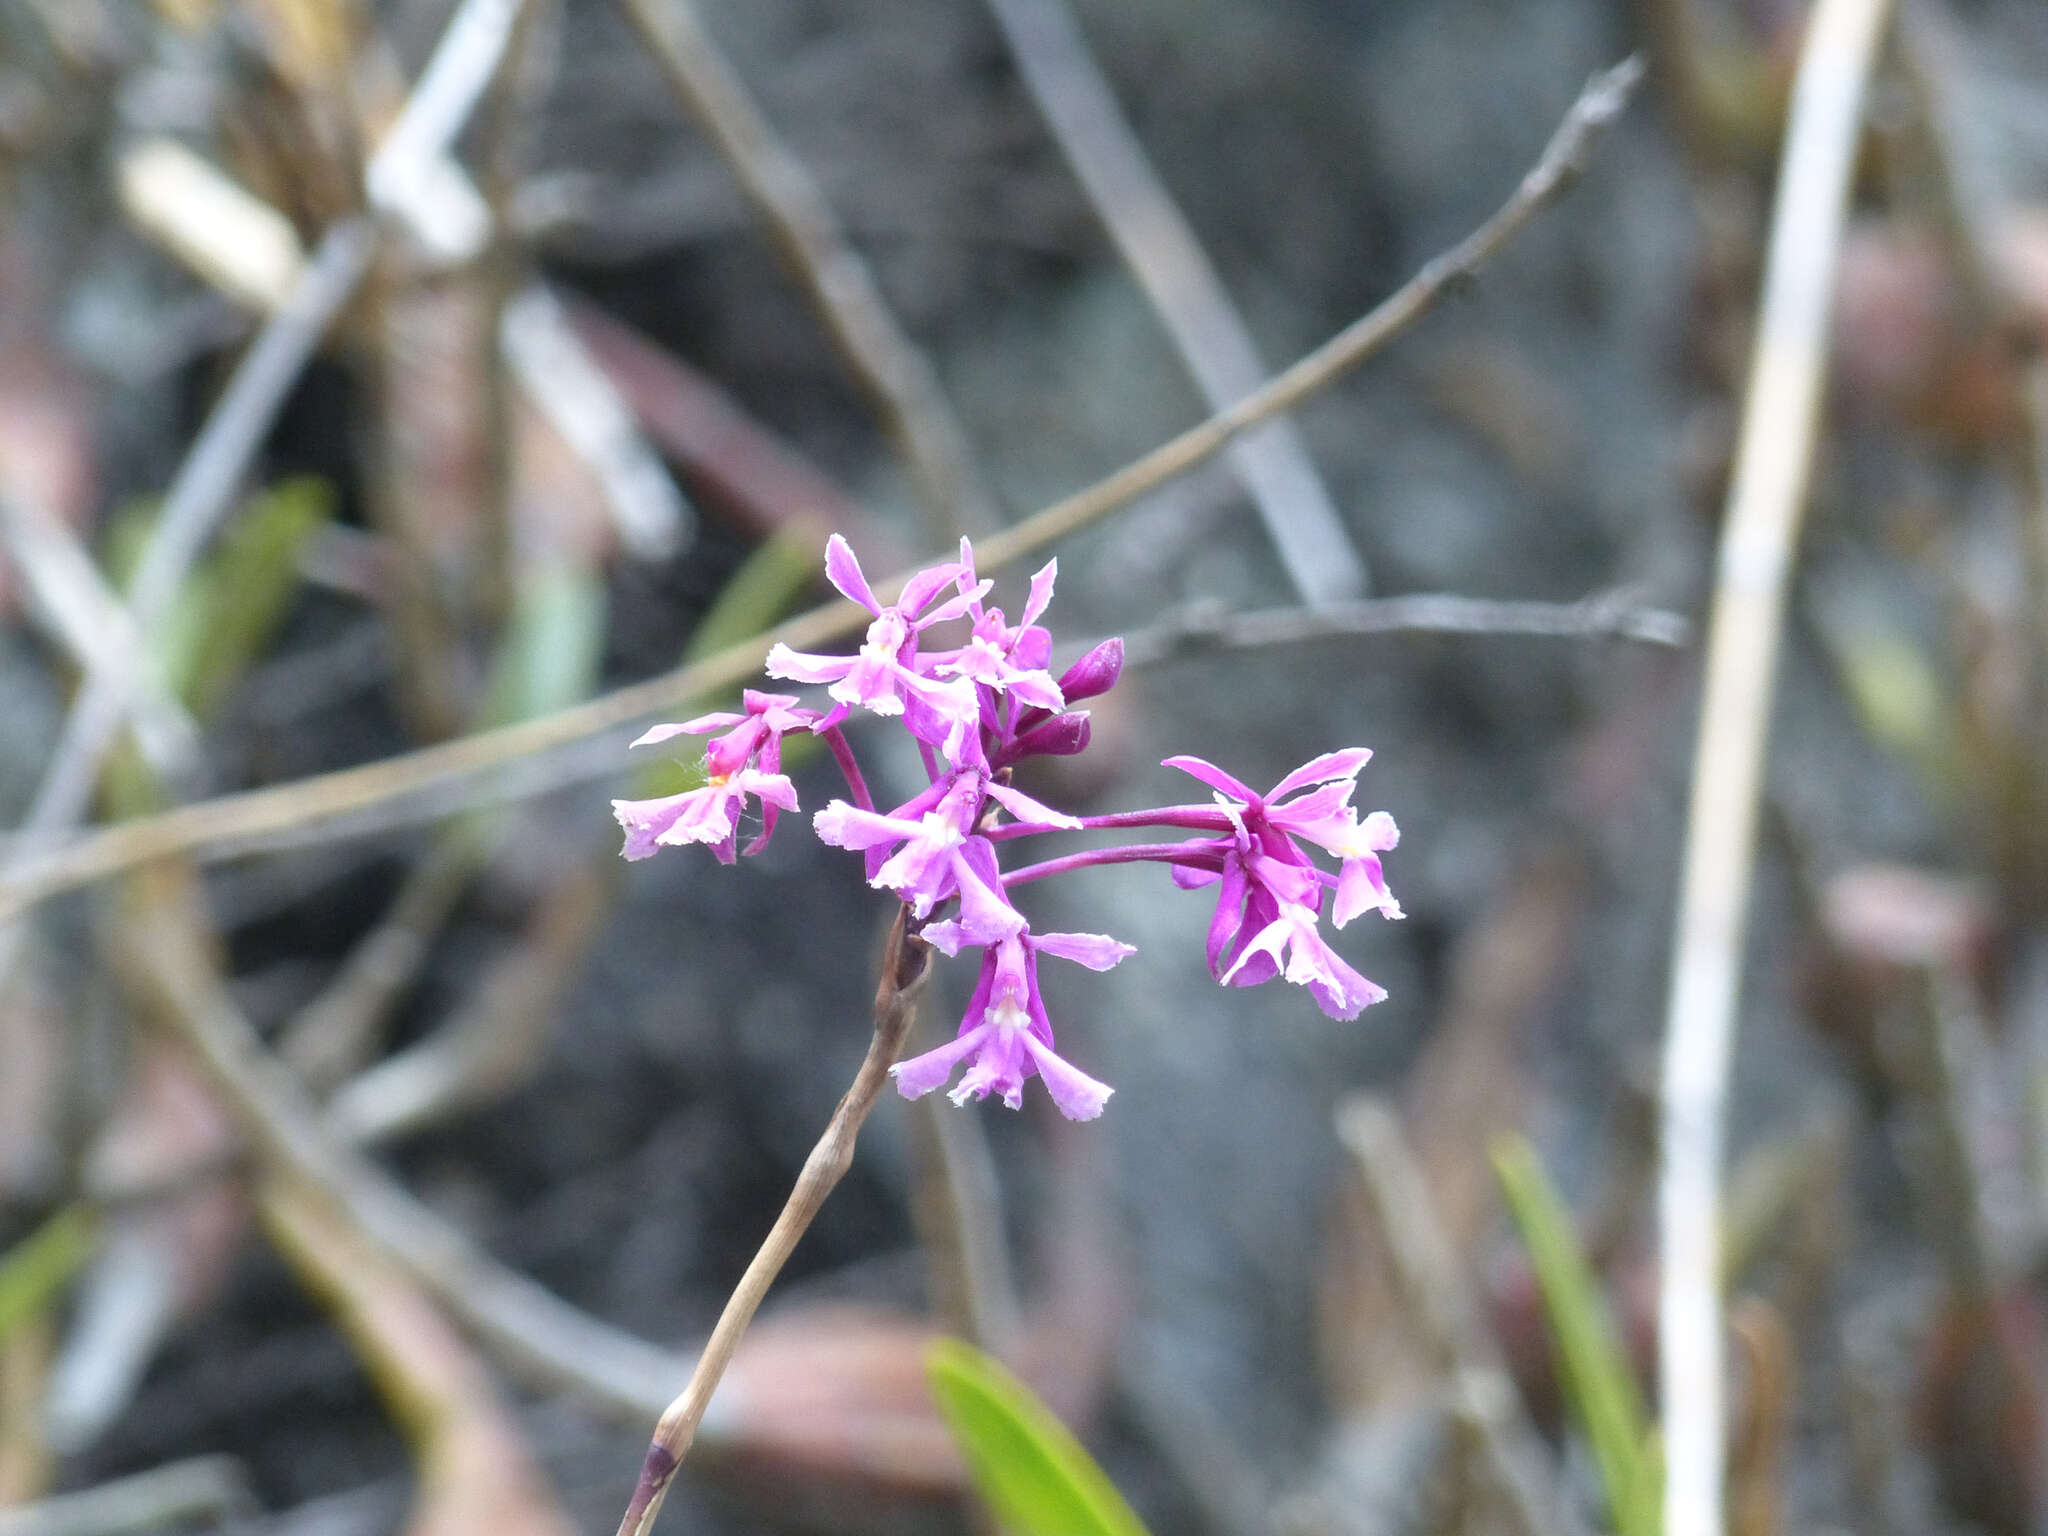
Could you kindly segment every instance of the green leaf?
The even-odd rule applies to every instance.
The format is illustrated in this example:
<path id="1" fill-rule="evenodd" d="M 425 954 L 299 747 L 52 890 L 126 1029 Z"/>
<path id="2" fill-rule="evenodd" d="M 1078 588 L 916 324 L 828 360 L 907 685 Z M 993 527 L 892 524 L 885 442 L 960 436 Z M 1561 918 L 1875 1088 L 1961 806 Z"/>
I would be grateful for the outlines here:
<path id="1" fill-rule="evenodd" d="M 960 1340 L 940 1339 L 927 1354 L 927 1370 L 934 1398 L 966 1461 L 975 1486 L 1000 1523 L 1017 1536 L 1146 1536 L 1145 1527 L 1079 1442 L 1026 1386 L 990 1357 Z"/>
<path id="2" fill-rule="evenodd" d="M 1615 1529 L 1622 1536 L 1656 1536 L 1661 1524 L 1661 1460 L 1634 1373 L 1582 1249 L 1570 1214 L 1526 1140 L 1511 1137 L 1494 1147 L 1493 1161 L 1511 1211 L 1529 1250 L 1555 1345 L 1566 1394 L 1593 1448 Z"/>
<path id="3" fill-rule="evenodd" d="M 159 637 L 166 677 L 199 719 L 211 717 L 237 678 L 264 652 L 297 589 L 300 556 L 307 541 L 334 515 L 334 492 L 324 480 L 305 476 L 283 480 L 252 497 L 223 535 L 213 553 L 180 594 L 166 635 Z"/>
<path id="4" fill-rule="evenodd" d="M 82 1205 L 67 1206 L 0 1257 L 0 1341 L 6 1340 L 14 1330 L 43 1311 L 55 1298 L 93 1251 L 96 1223 Z"/>
<path id="5" fill-rule="evenodd" d="M 692 633 L 683 660 L 696 661 L 768 629 L 812 580 L 819 569 L 823 553 L 813 537 L 784 530 L 775 534 L 754 550 L 728 580 Z"/>
<path id="6" fill-rule="evenodd" d="M 495 726 L 526 720 L 575 704 L 589 695 L 597 680 L 608 606 L 600 576 L 590 568 L 564 562 L 532 570 L 521 580 L 503 636 L 499 639 L 490 688 L 484 710 L 484 724 Z"/>

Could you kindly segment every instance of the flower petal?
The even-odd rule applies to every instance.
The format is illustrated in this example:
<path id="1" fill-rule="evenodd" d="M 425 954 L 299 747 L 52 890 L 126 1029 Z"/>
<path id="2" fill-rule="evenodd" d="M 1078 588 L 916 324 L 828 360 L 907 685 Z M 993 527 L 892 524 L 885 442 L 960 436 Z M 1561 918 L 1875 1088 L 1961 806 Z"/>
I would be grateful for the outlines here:
<path id="1" fill-rule="evenodd" d="M 916 619 L 916 627 L 920 629 L 966 616 L 993 585 L 992 581 L 984 580 L 922 614 Z M 912 611 L 906 603 L 905 612 Z"/>
<path id="2" fill-rule="evenodd" d="M 841 593 L 873 614 L 880 615 L 881 609 L 848 542 L 837 532 L 829 538 L 825 558 L 825 569 L 829 580 Z"/>
<path id="3" fill-rule="evenodd" d="M 1217 904 L 1206 936 L 1206 955 L 1211 974 L 1221 979 L 1220 969 L 1222 958 L 1238 935 L 1243 923 L 1248 881 L 1241 858 L 1226 858 L 1222 872 Z"/>
<path id="4" fill-rule="evenodd" d="M 808 683 L 832 682 L 844 678 L 857 664 L 857 657 L 828 656 L 797 652 L 779 641 L 769 652 L 765 661 L 765 669 L 770 676 Z"/>
<path id="5" fill-rule="evenodd" d="M 1249 804 L 1259 803 L 1260 797 L 1250 787 L 1215 765 L 1201 758 L 1189 755 L 1179 755 L 1163 760 L 1162 766 L 1181 770 L 1229 796 Z"/>
<path id="6" fill-rule="evenodd" d="M 701 717 L 688 722 L 664 724 L 653 726 L 629 744 L 629 749 L 658 744 L 685 733 L 700 733 L 741 722 L 745 716 L 731 713 L 720 713 Z"/>
<path id="7" fill-rule="evenodd" d="M 1054 711 L 1064 710 L 1066 701 L 1057 684 L 1046 671 L 1011 667 L 1005 669 L 1001 681 L 1002 688 L 1016 699 L 1029 706 Z"/>
<path id="8" fill-rule="evenodd" d="M 972 947 L 982 942 L 970 936 L 963 924 L 957 918 L 928 924 L 918 931 L 924 942 L 948 957 L 956 956 L 962 948 Z"/>
<path id="9" fill-rule="evenodd" d="M 905 1098 L 916 1099 L 944 1084 L 960 1061 L 980 1048 L 993 1026 L 985 1023 L 930 1051 L 898 1063 L 890 1069 L 899 1091 Z"/>
<path id="10" fill-rule="evenodd" d="M 983 1097 L 995 1091 L 1011 1109 L 1021 1108 L 1023 1084 L 1033 1068 L 1024 1048 L 1032 1038 L 1028 1031 L 991 1024 L 984 1038 L 980 1053 L 948 1097 L 960 1105 L 969 1097 Z"/>
<path id="11" fill-rule="evenodd" d="M 1106 935 L 1087 933 L 1049 933 L 1030 937 L 1025 941 L 1039 952 L 1076 962 L 1096 971 L 1106 971 L 1136 952 L 1135 948 Z"/>
<path id="12" fill-rule="evenodd" d="M 854 849 L 865 849 L 917 836 L 923 831 L 922 822 L 862 810 L 842 800 L 834 800 L 814 816 L 814 828 L 820 840 L 832 846 Z"/>
<path id="13" fill-rule="evenodd" d="M 792 812 L 798 809 L 797 796 L 792 781 L 785 775 L 746 769 L 734 774 L 727 784 L 728 792 L 748 794 Z"/>
<path id="14" fill-rule="evenodd" d="M 614 815 L 626 835 L 621 855 L 630 861 L 647 858 L 660 846 L 673 846 L 694 841 L 716 845 L 732 836 L 734 811 L 741 797 L 724 785 L 701 788 L 670 796 L 639 800 L 617 799 L 612 802 Z"/>
<path id="15" fill-rule="evenodd" d="M 1099 1117 L 1114 1089 L 1082 1072 L 1032 1035 L 1024 1034 L 1022 1043 L 1055 1105 L 1066 1118 L 1077 1121 L 1088 1121 Z"/>
<path id="16" fill-rule="evenodd" d="M 942 621 L 941 613 L 924 614 L 923 610 L 945 586 L 959 583 L 961 572 L 958 563 L 944 563 L 920 571 L 911 576 L 900 592 L 894 606 L 907 622 L 913 622 L 916 628 Z M 943 617 L 955 617 L 987 590 L 992 583 L 981 583 L 975 588 L 963 588 L 961 596 L 950 600 L 947 606 L 958 603 L 959 607 Z"/>
<path id="17" fill-rule="evenodd" d="M 1285 776 L 1265 798 L 1273 802 L 1296 788 L 1340 778 L 1354 778 L 1373 755 L 1369 748 L 1348 748 L 1322 754 Z"/>
<path id="18" fill-rule="evenodd" d="M 1381 861 L 1376 853 L 1344 861 L 1338 883 L 1333 913 L 1334 925 L 1340 929 L 1355 917 L 1368 910 L 1378 910 L 1388 919 L 1402 919 L 1405 915 L 1386 883 Z"/>
<path id="19" fill-rule="evenodd" d="M 975 867 L 982 862 L 977 850 L 987 850 L 987 866 L 993 869 L 993 852 L 984 839 L 973 838 L 954 854 L 953 872 L 960 903 L 959 922 L 963 932 L 975 944 L 988 944 L 1023 932 L 1026 927 L 1025 919 L 1011 906 L 998 878 L 992 882 L 984 870 Z"/>
<path id="20" fill-rule="evenodd" d="M 1050 601 L 1057 574 L 1058 563 L 1056 558 L 1050 561 L 1031 578 L 1029 595 L 1019 622 L 1020 628 L 1032 625 L 1044 612 Z"/>
<path id="21" fill-rule="evenodd" d="M 1219 978 L 1222 985 L 1255 985 L 1279 972 L 1283 948 L 1293 935 L 1293 927 L 1285 917 L 1279 917 L 1267 923 L 1251 936 L 1229 967 Z M 1249 965 L 1261 955 L 1272 967 L 1256 980 L 1242 979 Z"/>
<path id="22" fill-rule="evenodd" d="M 985 786 L 987 795 L 1012 813 L 1022 823 L 1044 823 L 1064 829 L 1079 830 L 1084 825 L 1080 819 L 1057 810 L 1012 787 L 991 781 Z"/>

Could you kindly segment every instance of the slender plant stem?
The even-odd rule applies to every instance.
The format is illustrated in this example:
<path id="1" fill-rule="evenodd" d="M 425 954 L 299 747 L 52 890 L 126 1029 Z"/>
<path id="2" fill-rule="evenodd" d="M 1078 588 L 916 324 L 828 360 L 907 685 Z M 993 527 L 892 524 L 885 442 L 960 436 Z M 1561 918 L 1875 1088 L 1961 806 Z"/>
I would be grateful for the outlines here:
<path id="1" fill-rule="evenodd" d="M 836 725 L 821 733 L 829 752 L 845 779 L 859 809 L 872 812 L 875 806 L 861 770 L 842 729 Z"/>
<path id="2" fill-rule="evenodd" d="M 1079 818 L 1082 830 L 1102 830 L 1146 826 L 1171 826 L 1215 833 L 1227 833 L 1232 828 L 1228 817 L 1220 808 L 1199 806 L 1175 806 L 1142 811 Z M 1072 830 L 1072 825 L 1047 822 L 1011 822 L 982 830 L 979 834 L 994 843 L 1025 836 Z"/>
<path id="3" fill-rule="evenodd" d="M 912 931 L 909 910 L 902 907 L 889 935 L 876 999 L 874 1033 L 867 1056 L 807 1160 L 779 1217 L 729 1298 L 685 1388 L 660 1416 L 635 1489 L 618 1528 L 618 1536 L 642 1536 L 649 1531 L 678 1469 L 689 1450 L 707 1406 L 760 1303 L 830 1193 L 850 1166 L 858 1131 L 870 1113 L 911 1031 L 918 996 L 929 975 L 930 950 Z"/>
<path id="4" fill-rule="evenodd" d="M 871 617 L 860 605 L 843 599 L 809 611 L 773 630 L 666 673 L 560 711 L 358 767 L 228 796 L 102 829 L 46 854 L 32 856 L 0 880 L 0 919 L 10 918 L 35 903 L 157 857 L 186 853 L 203 862 L 284 834 L 302 840 L 325 824 L 428 791 L 459 795 L 464 806 L 478 805 L 516 763 L 519 782 L 495 794 L 538 794 L 579 777 L 598 778 L 615 771 L 615 758 L 588 750 L 589 743 L 690 700 L 738 684 L 756 672 L 774 642 L 805 650 L 838 640 Z M 1386 300 L 1253 394 L 1097 482 L 977 545 L 977 567 L 986 574 L 1051 545 L 1209 459 L 1251 426 L 1293 408 L 1376 354 L 1474 274 L 1573 182 L 1598 136 L 1617 119 L 1642 71 L 1632 58 L 1593 78 L 1575 102 L 1536 162 L 1501 208 L 1465 240 L 1434 258 Z M 910 573 L 874 585 L 880 600 L 891 601 Z M 570 761 L 549 771 L 553 754 Z"/>
<path id="5" fill-rule="evenodd" d="M 1131 845 L 1094 850 L 1068 855 L 1003 872 L 1003 884 L 1008 887 L 1043 879 L 1077 869 L 1116 863 L 1150 861 L 1208 870 L 1221 869 L 1221 855 L 1188 852 L 1183 844 L 1162 844 Z"/>
<path id="6" fill-rule="evenodd" d="M 1726 1453 L 1724 1360 L 1719 1229 L 1724 1122 L 1767 724 L 1788 584 L 1812 464 L 1835 266 L 1855 159 L 1863 92 L 1886 11 L 1885 0 L 1820 0 L 1810 22 L 1794 93 L 1767 262 L 1764 293 L 1728 509 L 1720 546 L 1670 988 L 1662 1077 L 1659 1342 L 1661 1415 L 1667 1466 L 1663 1511 L 1664 1536 L 1722 1536 Z"/>

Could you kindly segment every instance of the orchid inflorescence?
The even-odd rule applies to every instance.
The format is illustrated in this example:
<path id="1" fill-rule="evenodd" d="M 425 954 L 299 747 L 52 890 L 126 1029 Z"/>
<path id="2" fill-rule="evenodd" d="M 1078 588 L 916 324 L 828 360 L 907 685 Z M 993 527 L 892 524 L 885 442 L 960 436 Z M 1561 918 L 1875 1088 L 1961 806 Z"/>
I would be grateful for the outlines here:
<path id="1" fill-rule="evenodd" d="M 813 818 L 823 842 L 863 853 L 869 882 L 906 902 L 925 942 L 946 955 L 982 949 L 980 975 L 955 1040 L 892 1068 L 900 1092 L 914 1099 L 943 1084 L 962 1061 L 970 1063 L 950 1097 L 998 1095 L 1016 1109 L 1027 1078 L 1039 1075 L 1060 1112 L 1077 1121 L 1096 1118 L 1113 1090 L 1058 1056 L 1036 977 L 1041 953 L 1105 971 L 1135 951 L 1100 933 L 1035 933 L 1010 898 L 1016 886 L 1092 865 L 1136 861 L 1164 862 L 1181 889 L 1219 888 L 1206 946 L 1209 970 L 1222 985 L 1252 986 L 1277 976 L 1306 987 L 1329 1016 L 1348 1020 L 1387 994 L 1330 950 L 1318 929 L 1325 891 L 1333 892 L 1335 927 L 1369 910 L 1401 918 L 1379 859 L 1399 838 L 1392 817 L 1378 810 L 1361 818 L 1349 802 L 1371 751 L 1352 747 L 1314 757 L 1262 795 L 1206 760 L 1186 755 L 1164 760 L 1212 789 L 1212 801 L 1090 817 L 1070 816 L 1014 788 L 1010 771 L 1026 757 L 1075 755 L 1089 745 L 1089 713 L 1071 706 L 1109 691 L 1122 671 L 1122 641 L 1102 642 L 1053 679 L 1050 633 L 1037 623 L 1052 597 L 1057 561 L 1035 574 L 1018 624 L 983 602 L 993 583 L 978 578 L 968 540 L 957 559 L 916 573 L 891 605 L 878 601 L 845 539 L 832 536 L 824 565 L 834 587 L 874 616 L 855 656 L 807 655 L 778 643 L 765 660 L 769 676 L 825 686 L 833 705 L 819 712 L 786 695 L 746 691 L 741 709 L 650 729 L 633 746 L 708 733 L 703 787 L 656 799 L 613 801 L 628 860 L 649 857 L 659 846 L 702 843 L 730 864 L 749 797 L 760 803 L 760 829 L 743 851 L 765 847 L 781 812 L 797 810 L 796 789 L 781 769 L 781 737 L 798 729 L 820 736 L 844 775 L 852 801 L 835 799 Z M 922 792 L 888 812 L 877 811 L 842 725 L 855 707 L 899 719 L 918 745 L 930 782 Z M 1007 843 L 1056 831 L 1166 827 L 1196 834 L 1176 841 L 1102 847 L 1004 870 L 998 852 Z M 957 649 L 924 649 L 926 631 L 965 620 L 972 628 Z M 1337 856 L 1336 874 L 1318 867 L 1300 845 L 1305 841 Z"/>

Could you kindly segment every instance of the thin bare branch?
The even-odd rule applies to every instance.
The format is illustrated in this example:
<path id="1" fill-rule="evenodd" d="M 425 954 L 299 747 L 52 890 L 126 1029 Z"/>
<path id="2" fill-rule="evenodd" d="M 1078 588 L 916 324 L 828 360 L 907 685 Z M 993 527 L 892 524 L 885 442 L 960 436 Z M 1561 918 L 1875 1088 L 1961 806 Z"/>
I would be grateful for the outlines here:
<path id="1" fill-rule="evenodd" d="M 1637 606 L 1637 592 L 1619 588 L 1570 603 L 1500 601 L 1447 594 L 1418 594 L 1347 602 L 1315 608 L 1297 607 L 1236 613 L 1191 613 L 1125 635 L 1125 667 L 1156 665 L 1211 651 L 1309 643 L 1319 640 L 1382 634 L 1453 634 L 1631 640 L 1674 649 L 1688 644 L 1692 626 L 1683 615 L 1667 610 Z"/>
<path id="2" fill-rule="evenodd" d="M 464 0 L 443 31 L 435 49 L 397 119 L 365 169 L 365 191 L 373 208 L 402 219 L 422 248 L 437 261 L 455 264 L 480 254 L 489 237 L 492 221 L 489 206 L 450 156 L 450 147 L 496 76 L 515 37 L 526 0 Z"/>
<path id="3" fill-rule="evenodd" d="M 378 925 L 355 946 L 333 979 L 285 1028 L 278 1052 L 315 1096 L 324 1097 L 364 1065 L 376 1049 L 385 1019 L 432 953 L 434 937 L 447 921 L 490 852 L 489 841 L 472 822 L 462 821 L 442 835 L 414 866 Z"/>
<path id="4" fill-rule="evenodd" d="M 709 1402 L 758 1306 L 824 1202 L 850 1166 L 858 1131 L 871 1111 L 911 1030 L 918 997 L 929 976 L 930 950 L 911 930 L 908 907 L 901 909 L 884 950 L 882 977 L 876 997 L 874 1034 L 866 1057 L 807 1160 L 780 1215 L 730 1296 L 684 1390 L 660 1416 L 635 1489 L 618 1529 L 618 1536 L 643 1536 L 650 1530 L 676 1472 L 688 1452 Z"/>
<path id="5" fill-rule="evenodd" d="M 1768 715 L 1788 582 L 1812 461 L 1834 274 L 1867 79 L 1886 12 L 1885 0 L 1821 0 L 1811 19 L 1794 94 L 1768 257 L 1761 314 L 1718 564 L 1668 1009 L 1662 1085 L 1660 1396 L 1667 1465 L 1663 1528 L 1667 1536 L 1720 1536 L 1724 1532 L 1725 1438 L 1724 1322 L 1719 1261 L 1723 1127 Z"/>
<path id="6" fill-rule="evenodd" d="M 332 228 L 293 289 L 290 300 L 266 325 L 239 365 L 172 483 L 153 534 L 130 585 L 129 606 L 137 630 L 145 635 L 162 619 L 181 582 L 230 505 L 251 460 L 295 380 L 365 270 L 374 240 L 369 225 L 352 219 Z M 74 702 L 21 831 L 33 840 L 75 825 L 88 804 L 105 753 L 123 722 L 130 702 L 127 687 L 102 673 L 89 678 Z"/>
<path id="7" fill-rule="evenodd" d="M 245 1466 L 234 1457 L 211 1455 L 167 1463 L 152 1469 L 0 1513 L 0 1536 L 124 1536 L 128 1533 L 163 1529 L 197 1521 L 217 1524 L 228 1516 L 251 1513 L 258 1507 Z"/>
<path id="8" fill-rule="evenodd" d="M 162 1003 L 162 1015 L 238 1119 L 263 1166 L 320 1190 L 372 1244 L 436 1297 L 455 1319 L 509 1365 L 539 1384 L 569 1390 L 615 1413 L 639 1417 L 658 1412 L 689 1365 L 688 1358 L 635 1338 L 569 1305 L 531 1280 L 512 1272 L 421 1205 L 394 1180 L 339 1141 L 291 1073 L 269 1052 L 236 1006 L 205 953 L 203 935 L 176 920 L 190 905 L 162 903 L 163 921 L 124 927 L 128 959 Z"/>
<path id="9" fill-rule="evenodd" d="M 977 533 L 996 525 L 995 504 L 982 482 L 966 437 L 927 358 L 896 322 L 865 260 L 853 249 L 824 195 L 791 150 L 781 141 L 728 59 L 720 52 L 690 0 L 620 0 L 677 96 L 714 142 L 789 263 L 904 454 L 941 534 Z"/>
<path id="10" fill-rule="evenodd" d="M 1220 410 L 1256 390 L 1269 373 L 1244 322 L 1197 238 L 1122 112 L 1065 0 L 988 0 L 1025 83 L 1115 245 L 1154 308 L 1210 410 Z M 1250 494 L 1299 597 L 1317 605 L 1362 595 L 1367 571 L 1294 423 L 1279 418 L 1246 435 L 1229 450 L 1232 467 Z"/>
<path id="11" fill-rule="evenodd" d="M 470 805 L 610 774 L 618 764 L 607 739 L 686 700 L 739 684 L 756 672 L 773 642 L 812 650 L 850 633 L 869 616 L 857 604 L 841 600 L 812 610 L 765 634 L 703 659 L 565 710 L 359 767 L 208 801 L 100 830 L 56 851 L 22 860 L 0 883 L 0 918 L 152 858 L 184 852 L 202 860 L 224 857 L 265 837 L 303 837 L 329 823 L 409 796 L 437 793 Z M 1247 398 L 1083 490 L 979 544 L 976 564 L 985 574 L 1053 544 L 1215 455 L 1241 432 L 1304 401 L 1377 353 L 1481 267 L 1571 184 L 1600 133 L 1616 121 L 1641 73 L 1633 58 L 1595 77 L 1578 98 L 1537 161 L 1502 208 L 1463 241 L 1433 259 L 1393 295 Z M 906 572 L 875 586 L 885 596 L 901 588 Z"/>
<path id="12" fill-rule="evenodd" d="M 124 602 L 110 587 L 70 526 L 12 496 L 0 501 L 0 540 L 23 577 L 48 631 L 87 676 L 106 675 L 106 687 L 133 696 L 135 741 L 153 770 L 170 781 L 189 779 L 200 757 L 198 726 L 146 665 L 145 645 Z"/>

